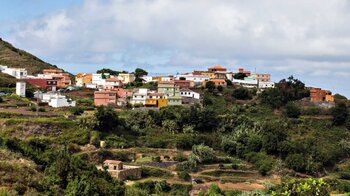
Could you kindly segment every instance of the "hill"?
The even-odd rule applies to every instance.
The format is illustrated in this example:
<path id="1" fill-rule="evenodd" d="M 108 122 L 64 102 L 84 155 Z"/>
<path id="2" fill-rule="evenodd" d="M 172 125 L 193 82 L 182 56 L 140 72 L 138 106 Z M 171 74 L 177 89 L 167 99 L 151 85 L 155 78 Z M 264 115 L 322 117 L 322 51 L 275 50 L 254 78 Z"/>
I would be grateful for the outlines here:
<path id="1" fill-rule="evenodd" d="M 27 52 L 23 50 L 16 48 L 9 43 L 5 41 L 0 38 L 0 64 L 2 65 L 6 65 L 10 67 L 18 67 L 27 69 L 29 75 L 30 74 L 35 74 L 39 73 L 44 69 L 48 69 L 57 68 L 57 66 L 50 64 Z"/>

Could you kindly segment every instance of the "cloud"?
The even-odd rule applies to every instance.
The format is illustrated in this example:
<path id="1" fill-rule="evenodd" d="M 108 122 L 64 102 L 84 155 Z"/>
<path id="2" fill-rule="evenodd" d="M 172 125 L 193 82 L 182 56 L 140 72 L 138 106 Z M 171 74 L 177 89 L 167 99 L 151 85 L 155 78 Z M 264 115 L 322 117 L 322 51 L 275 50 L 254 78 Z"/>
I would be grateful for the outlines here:
<path id="1" fill-rule="evenodd" d="M 9 38 L 16 45 L 44 57 L 50 61 L 77 64 L 100 64 L 125 66 L 144 65 L 158 65 L 167 70 L 171 71 L 186 70 L 213 64 L 222 64 L 236 69 L 238 65 L 247 65 L 251 68 L 255 67 L 266 72 L 270 71 L 279 76 L 292 73 L 313 77 L 320 81 L 322 77 L 348 76 L 350 72 L 350 23 L 349 2 L 341 0 L 311 0 L 307 1 L 299 0 L 280 1 L 276 0 L 253 0 L 249 1 L 231 0 L 214 1 L 210 0 L 109 0 L 105 1 L 87 0 L 82 5 L 64 9 L 30 21 L 17 24 L 11 27 L 13 32 Z"/>

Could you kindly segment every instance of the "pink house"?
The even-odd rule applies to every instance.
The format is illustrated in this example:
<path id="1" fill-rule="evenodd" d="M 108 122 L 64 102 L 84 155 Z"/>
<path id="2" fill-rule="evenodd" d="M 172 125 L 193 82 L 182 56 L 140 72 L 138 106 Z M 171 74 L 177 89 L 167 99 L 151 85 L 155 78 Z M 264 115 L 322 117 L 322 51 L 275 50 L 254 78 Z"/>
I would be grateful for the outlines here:
<path id="1" fill-rule="evenodd" d="M 110 78 L 106 79 L 105 85 L 103 87 L 104 90 L 115 90 L 123 86 L 123 82 L 119 80 L 116 78 Z"/>
<path id="2" fill-rule="evenodd" d="M 104 91 L 95 91 L 94 94 L 94 104 L 95 106 L 108 105 L 115 105 L 117 100 L 117 93 L 116 91 L 106 90 Z"/>
<path id="3" fill-rule="evenodd" d="M 117 93 L 117 97 L 119 98 L 123 98 L 132 97 L 133 93 L 132 90 L 123 89 L 121 88 L 117 88 L 119 89 L 115 89 Z"/>

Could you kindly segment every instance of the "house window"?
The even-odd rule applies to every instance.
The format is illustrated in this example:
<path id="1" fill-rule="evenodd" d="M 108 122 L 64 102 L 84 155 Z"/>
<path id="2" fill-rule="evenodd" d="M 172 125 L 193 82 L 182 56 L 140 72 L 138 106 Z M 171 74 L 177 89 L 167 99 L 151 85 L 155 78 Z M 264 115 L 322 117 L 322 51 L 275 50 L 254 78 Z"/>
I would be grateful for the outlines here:
<path id="1" fill-rule="evenodd" d="M 117 166 L 114 166 L 114 170 L 117 170 Z"/>

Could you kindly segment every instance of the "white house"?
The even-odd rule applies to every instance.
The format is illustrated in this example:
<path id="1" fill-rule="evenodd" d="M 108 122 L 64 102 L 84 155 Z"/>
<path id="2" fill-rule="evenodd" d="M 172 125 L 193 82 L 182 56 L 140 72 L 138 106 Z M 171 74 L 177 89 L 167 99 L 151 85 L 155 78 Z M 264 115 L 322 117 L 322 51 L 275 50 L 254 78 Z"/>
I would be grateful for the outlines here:
<path id="1" fill-rule="evenodd" d="M 135 104 L 140 104 L 145 105 L 148 92 L 148 89 L 140 88 L 141 89 L 137 89 L 139 90 L 133 94 L 132 98 L 130 103 L 134 105 Z"/>
<path id="2" fill-rule="evenodd" d="M 49 106 L 57 108 L 60 107 L 72 107 L 76 106 L 76 102 L 71 100 L 67 100 L 66 96 L 53 92 L 41 93 L 43 92 L 35 92 L 34 95 L 34 97 L 38 98 L 43 102 L 49 103 L 48 104 Z"/>
<path id="3" fill-rule="evenodd" d="M 97 84 L 92 84 L 94 83 L 90 84 L 85 84 L 86 89 L 87 88 L 96 89 L 97 88 Z"/>
<path id="4" fill-rule="evenodd" d="M 8 68 L 8 66 L 0 65 L 0 70 L 1 72 L 6 69 Z"/>
<path id="5" fill-rule="evenodd" d="M 66 96 L 61 95 L 57 94 L 53 96 L 48 103 L 48 105 L 55 108 L 62 107 L 72 107 L 76 106 L 76 102 L 71 100 L 68 100 L 66 97 Z"/>
<path id="6" fill-rule="evenodd" d="M 16 82 L 16 94 L 21 97 L 25 97 L 26 95 L 26 83 L 24 82 Z"/>
<path id="7" fill-rule="evenodd" d="M 142 76 L 141 78 L 145 84 L 146 83 L 153 82 L 154 81 L 152 76 Z"/>
<path id="8" fill-rule="evenodd" d="M 232 83 L 235 85 L 239 85 L 246 88 L 257 88 L 258 86 L 258 81 L 256 80 L 246 80 L 232 79 Z"/>
<path id="9" fill-rule="evenodd" d="M 196 99 L 200 99 L 200 94 L 189 89 L 180 89 L 180 95 L 183 97 L 193 98 Z"/>
<path id="10" fill-rule="evenodd" d="M 185 74 L 180 74 L 175 76 L 176 80 L 180 80 L 180 78 L 185 78 L 185 80 L 193 81 L 196 86 L 200 85 L 205 81 L 209 81 L 210 77 L 206 75 L 201 75 Z"/>
<path id="11" fill-rule="evenodd" d="M 102 74 L 92 74 L 92 84 L 96 84 L 97 86 L 101 86 L 105 85 L 106 79 L 106 78 L 110 78 L 110 74 L 109 73 L 106 73 Z M 104 78 L 103 76 L 104 74 Z"/>
<path id="12" fill-rule="evenodd" d="M 273 87 L 275 87 L 275 83 L 273 82 L 259 82 L 259 89 L 275 88 Z"/>
<path id="13" fill-rule="evenodd" d="M 27 70 L 26 70 L 22 68 L 9 68 L 6 66 L 2 66 L 1 70 L 3 71 L 1 72 L 12 76 L 18 79 L 25 78 L 27 77 Z"/>
<path id="14" fill-rule="evenodd" d="M 174 77 L 172 76 L 162 76 L 161 79 L 161 81 L 173 81 L 174 79 Z"/>

